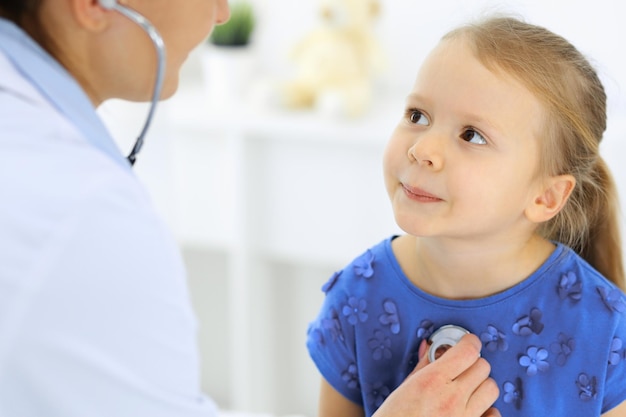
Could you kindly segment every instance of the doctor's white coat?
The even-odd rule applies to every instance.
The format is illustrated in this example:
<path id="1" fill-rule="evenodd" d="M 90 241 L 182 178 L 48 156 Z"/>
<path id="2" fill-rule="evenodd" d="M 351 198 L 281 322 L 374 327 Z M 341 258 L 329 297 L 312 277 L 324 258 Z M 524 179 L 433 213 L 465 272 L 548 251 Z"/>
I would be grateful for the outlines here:
<path id="1" fill-rule="evenodd" d="M 146 192 L 131 170 L 98 149 L 31 84 L 2 51 L 0 46 L 0 416 L 15 417 L 185 417 L 215 415 L 214 404 L 200 392 L 199 361 L 196 342 L 196 321 L 191 309 L 181 258 L 172 238 L 155 212 Z"/>

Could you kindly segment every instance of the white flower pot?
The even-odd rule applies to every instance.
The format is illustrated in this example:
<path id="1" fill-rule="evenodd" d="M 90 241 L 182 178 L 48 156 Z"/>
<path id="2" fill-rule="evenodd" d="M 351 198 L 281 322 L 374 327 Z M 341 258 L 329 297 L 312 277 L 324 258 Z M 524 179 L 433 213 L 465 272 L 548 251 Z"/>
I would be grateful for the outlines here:
<path id="1" fill-rule="evenodd" d="M 211 105 L 219 109 L 230 108 L 245 99 L 246 93 L 251 84 L 255 61 L 253 50 L 250 46 L 238 47 L 219 47 L 208 44 L 203 53 L 202 62 L 206 95 Z"/>

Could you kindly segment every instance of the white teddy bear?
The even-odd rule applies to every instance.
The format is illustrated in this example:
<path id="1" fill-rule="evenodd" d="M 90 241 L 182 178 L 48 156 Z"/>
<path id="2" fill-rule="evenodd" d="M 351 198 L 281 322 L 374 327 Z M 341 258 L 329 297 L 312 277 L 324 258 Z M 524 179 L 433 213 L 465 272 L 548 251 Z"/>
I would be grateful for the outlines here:
<path id="1" fill-rule="evenodd" d="M 322 0 L 320 9 L 323 25 L 310 33 L 295 46 L 292 57 L 296 65 L 296 76 L 282 85 L 281 94 L 283 104 L 289 108 L 310 108 L 334 116 L 358 117 L 368 109 L 371 101 L 373 77 L 382 70 L 384 61 L 382 52 L 373 35 L 373 25 L 380 12 L 380 4 L 378 0 Z"/>

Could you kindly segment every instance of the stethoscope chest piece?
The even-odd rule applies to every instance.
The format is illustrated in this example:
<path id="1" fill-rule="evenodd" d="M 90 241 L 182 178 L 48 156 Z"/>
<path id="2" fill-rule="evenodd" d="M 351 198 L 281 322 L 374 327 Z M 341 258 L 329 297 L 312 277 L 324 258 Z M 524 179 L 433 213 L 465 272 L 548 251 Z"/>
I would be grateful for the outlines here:
<path id="1" fill-rule="evenodd" d="M 452 325 L 444 325 L 437 330 L 430 336 L 429 341 L 431 344 L 428 353 L 428 358 L 431 363 L 440 357 L 449 349 L 458 343 L 464 335 L 469 334 L 469 331 L 460 326 Z"/>

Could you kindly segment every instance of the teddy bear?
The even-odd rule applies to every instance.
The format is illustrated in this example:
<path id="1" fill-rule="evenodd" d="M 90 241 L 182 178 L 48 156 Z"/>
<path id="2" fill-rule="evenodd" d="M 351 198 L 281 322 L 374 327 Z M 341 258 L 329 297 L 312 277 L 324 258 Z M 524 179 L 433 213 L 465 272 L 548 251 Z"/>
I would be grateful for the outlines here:
<path id="1" fill-rule="evenodd" d="M 313 30 L 294 46 L 291 57 L 295 65 L 295 76 L 282 84 L 280 93 L 282 103 L 289 109 L 312 109 L 331 116 L 354 118 L 363 115 L 367 110 L 371 102 L 373 78 L 382 71 L 385 61 L 380 47 L 373 34 L 373 26 L 380 12 L 380 0 L 320 0 L 321 26 Z"/>

